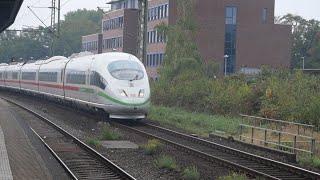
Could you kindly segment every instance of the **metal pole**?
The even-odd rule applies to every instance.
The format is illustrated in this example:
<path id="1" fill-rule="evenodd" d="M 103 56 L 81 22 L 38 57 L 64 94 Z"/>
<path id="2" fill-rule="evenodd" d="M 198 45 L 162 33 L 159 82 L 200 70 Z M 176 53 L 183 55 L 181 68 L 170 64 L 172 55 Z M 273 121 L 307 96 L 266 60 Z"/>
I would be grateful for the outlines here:
<path id="1" fill-rule="evenodd" d="M 227 57 L 225 57 L 224 64 L 224 73 L 225 71 L 224 75 L 227 76 Z"/>
<path id="2" fill-rule="evenodd" d="M 313 156 L 315 152 L 315 139 L 312 139 L 311 142 L 311 155 Z"/>
<path id="3" fill-rule="evenodd" d="M 294 141 L 293 148 L 293 152 L 296 153 L 297 143 L 297 136 L 294 136 Z"/>
<path id="4" fill-rule="evenodd" d="M 279 132 L 278 135 L 278 149 L 280 149 L 281 141 L 281 132 Z"/>
<path id="5" fill-rule="evenodd" d="M 267 129 L 265 129 L 264 136 L 264 146 L 267 146 Z"/>
<path id="6" fill-rule="evenodd" d="M 252 127 L 251 140 L 252 145 L 254 141 L 253 137 L 254 139 L 254 127 Z"/>
<path id="7" fill-rule="evenodd" d="M 57 28 L 58 34 L 57 34 L 60 39 L 60 13 L 61 5 L 60 0 L 58 0 L 58 10 L 57 8 L 58 12 L 58 27 Z"/>
<path id="8" fill-rule="evenodd" d="M 143 20 L 143 43 L 142 58 L 142 62 L 145 64 L 147 60 L 147 36 L 148 38 L 147 29 L 148 13 L 148 0 L 144 0 L 144 8 L 143 17 L 144 15 Z"/>
<path id="9" fill-rule="evenodd" d="M 305 68 L 305 57 L 302 57 L 302 62 L 303 60 L 302 64 L 303 62 L 302 67 L 303 71 Z"/>
<path id="10" fill-rule="evenodd" d="M 241 142 L 242 137 L 242 133 L 243 129 L 242 125 L 240 125 L 240 135 L 239 138 Z"/>

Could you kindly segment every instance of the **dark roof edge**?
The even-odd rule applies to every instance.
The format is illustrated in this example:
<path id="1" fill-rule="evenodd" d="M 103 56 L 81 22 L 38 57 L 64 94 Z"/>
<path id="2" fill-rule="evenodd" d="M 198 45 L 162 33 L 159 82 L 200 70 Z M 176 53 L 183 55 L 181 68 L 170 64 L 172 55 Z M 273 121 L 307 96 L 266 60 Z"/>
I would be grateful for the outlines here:
<path id="1" fill-rule="evenodd" d="M 11 14 L 6 24 L 2 27 L 0 27 L 0 32 L 4 31 L 7 28 L 13 24 L 19 11 L 21 6 L 23 2 L 23 0 L 16 0 L 13 7 Z"/>

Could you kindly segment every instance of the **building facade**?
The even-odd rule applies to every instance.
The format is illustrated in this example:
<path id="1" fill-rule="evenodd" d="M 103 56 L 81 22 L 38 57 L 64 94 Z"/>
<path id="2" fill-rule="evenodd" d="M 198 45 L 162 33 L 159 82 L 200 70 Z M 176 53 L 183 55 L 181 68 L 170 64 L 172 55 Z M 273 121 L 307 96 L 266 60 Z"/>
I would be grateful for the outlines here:
<path id="1" fill-rule="evenodd" d="M 202 57 L 206 62 L 211 61 L 218 62 L 221 66 L 222 73 L 226 68 L 226 73 L 234 73 L 239 71 L 246 72 L 255 72 L 263 65 L 269 65 L 273 67 L 289 67 L 290 63 L 291 45 L 291 26 L 274 24 L 274 14 L 275 0 L 196 0 L 194 8 L 195 19 L 197 24 L 197 36 L 195 40 Z M 94 53 L 114 51 L 121 51 L 136 54 L 138 51 L 138 19 L 139 14 L 138 7 L 138 0 L 115 1 L 111 6 L 111 11 L 105 14 L 102 23 L 102 30 L 99 39 L 99 34 L 90 35 L 82 37 L 83 49 Z M 162 24 L 175 24 L 178 17 L 178 12 L 176 0 L 149 0 L 148 15 L 147 59 L 144 63 L 151 78 L 157 77 L 157 69 L 163 62 L 167 39 L 167 37 L 157 31 L 157 25 Z M 98 46 L 102 43 L 102 47 Z"/>

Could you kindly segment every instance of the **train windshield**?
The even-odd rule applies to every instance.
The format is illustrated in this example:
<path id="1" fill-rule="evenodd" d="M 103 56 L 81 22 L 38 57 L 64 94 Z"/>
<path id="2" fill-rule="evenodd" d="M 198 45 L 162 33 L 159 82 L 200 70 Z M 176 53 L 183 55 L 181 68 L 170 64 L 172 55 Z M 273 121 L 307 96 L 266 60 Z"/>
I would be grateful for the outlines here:
<path id="1" fill-rule="evenodd" d="M 115 78 L 121 80 L 127 80 L 131 81 L 138 80 L 142 79 L 144 76 L 143 69 L 139 63 L 133 61 L 123 60 L 119 60 L 121 61 L 116 61 L 111 63 L 108 65 L 108 69 L 111 75 Z"/>

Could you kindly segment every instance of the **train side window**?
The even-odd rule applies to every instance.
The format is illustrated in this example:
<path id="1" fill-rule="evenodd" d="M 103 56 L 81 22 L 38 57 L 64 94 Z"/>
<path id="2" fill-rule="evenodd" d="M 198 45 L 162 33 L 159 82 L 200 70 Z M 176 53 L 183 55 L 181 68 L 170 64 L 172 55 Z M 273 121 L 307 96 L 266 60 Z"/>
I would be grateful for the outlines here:
<path id="1" fill-rule="evenodd" d="M 96 72 L 94 71 L 90 73 L 90 85 L 98 87 L 102 89 L 105 89 L 106 88 L 106 84 L 103 81 L 105 80 Z"/>
<path id="2" fill-rule="evenodd" d="M 3 74 L 4 73 L 0 72 L 0 79 L 3 79 Z"/>
<path id="3" fill-rule="evenodd" d="M 39 81 L 50 82 L 57 82 L 57 72 L 40 72 L 39 75 Z"/>
<path id="4" fill-rule="evenodd" d="M 24 80 L 35 80 L 36 76 L 36 72 L 22 72 L 22 76 L 21 79 Z"/>
<path id="5" fill-rule="evenodd" d="M 18 79 L 18 72 L 12 72 L 12 79 Z"/>
<path id="6" fill-rule="evenodd" d="M 71 71 L 67 72 L 67 77 L 66 82 L 70 84 L 86 84 L 86 75 L 84 71 Z"/>

